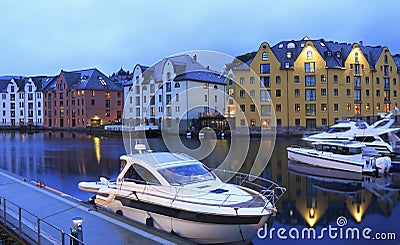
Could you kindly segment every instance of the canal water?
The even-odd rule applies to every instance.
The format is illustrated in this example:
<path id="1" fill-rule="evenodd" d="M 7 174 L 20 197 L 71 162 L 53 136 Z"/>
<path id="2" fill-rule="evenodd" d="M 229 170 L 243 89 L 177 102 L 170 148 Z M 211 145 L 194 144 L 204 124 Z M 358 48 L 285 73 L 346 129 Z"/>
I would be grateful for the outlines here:
<path id="1" fill-rule="evenodd" d="M 266 168 L 262 175 L 287 188 L 287 192 L 277 204 L 278 214 L 269 221 L 259 235 L 253 240 L 253 244 L 265 244 L 273 242 L 279 244 L 316 244 L 322 242 L 332 244 L 375 244 L 378 238 L 390 238 L 391 240 L 379 240 L 379 244 L 400 244 L 400 175 L 396 173 L 377 178 L 313 168 L 287 160 L 286 147 L 294 144 L 302 145 L 301 139 L 293 137 L 277 137 L 272 155 Z M 119 169 L 119 156 L 126 153 L 121 137 L 97 136 L 81 133 L 59 132 L 30 133 L 10 132 L 1 132 L 0 157 L 0 168 L 4 169 L 34 181 L 42 180 L 45 184 L 82 200 L 86 200 L 92 195 L 79 190 L 77 186 L 80 181 L 98 180 L 101 175 L 116 179 Z M 216 163 L 223 161 L 229 150 L 230 140 L 217 140 L 215 149 L 210 156 L 202 161 L 214 168 Z M 243 168 L 247 171 L 257 153 L 260 139 L 251 139 L 250 149 Z M 150 138 L 148 142 L 154 151 L 166 151 L 162 138 Z M 190 148 L 197 148 L 200 143 L 195 139 L 181 139 Z M 313 239 L 307 241 L 308 236 Z"/>

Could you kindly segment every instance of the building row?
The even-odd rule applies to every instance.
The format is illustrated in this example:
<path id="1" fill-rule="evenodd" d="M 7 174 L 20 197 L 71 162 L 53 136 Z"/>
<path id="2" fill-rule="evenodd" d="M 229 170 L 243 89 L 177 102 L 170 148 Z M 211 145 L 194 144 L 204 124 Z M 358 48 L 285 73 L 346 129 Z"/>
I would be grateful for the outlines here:
<path id="1" fill-rule="evenodd" d="M 361 116 L 369 122 L 373 121 L 378 114 L 397 109 L 400 73 L 400 56 L 391 54 L 387 47 L 377 46 L 364 46 L 362 42 L 352 44 L 327 41 L 323 39 L 311 40 L 306 37 L 300 40 L 282 41 L 272 46 L 265 42 L 261 44 L 257 52 L 249 54 L 245 64 L 232 67 L 232 75 L 236 82 L 227 84 L 227 89 L 231 103 L 227 103 L 227 114 L 235 118 L 235 127 L 254 127 L 260 129 L 268 129 L 276 123 L 277 127 L 293 131 L 302 128 L 313 129 L 334 124 L 339 118 Z M 243 115 L 238 115 L 236 111 L 243 111 Z"/>
<path id="2" fill-rule="evenodd" d="M 400 55 L 392 55 L 386 46 L 365 46 L 362 42 L 350 44 L 319 39 L 313 40 L 306 37 L 300 40 L 282 41 L 272 46 L 265 42 L 260 45 L 257 51 L 239 57 L 243 62 L 234 61 L 225 65 L 224 75 L 214 71 L 198 62 L 197 56 L 184 54 L 165 58 L 150 67 L 137 64 L 131 73 L 121 69 L 109 77 L 95 68 L 75 71 L 61 71 L 57 76 L 27 77 L 0 77 L 1 126 L 18 126 L 29 125 L 51 127 L 81 127 L 110 124 L 123 118 L 126 124 L 133 126 L 154 126 L 158 128 L 177 129 L 184 131 L 210 126 L 216 129 L 249 129 L 257 131 L 268 130 L 274 127 L 290 131 L 323 127 L 333 124 L 344 117 L 362 117 L 369 122 L 373 122 L 378 114 L 397 109 L 400 74 Z"/>

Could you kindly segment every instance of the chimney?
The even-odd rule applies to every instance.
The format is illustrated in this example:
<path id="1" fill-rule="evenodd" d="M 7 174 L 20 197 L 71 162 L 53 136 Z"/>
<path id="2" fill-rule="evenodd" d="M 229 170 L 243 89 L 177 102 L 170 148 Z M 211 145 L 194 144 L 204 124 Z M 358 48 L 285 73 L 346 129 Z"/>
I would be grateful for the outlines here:
<path id="1" fill-rule="evenodd" d="M 361 39 L 359 42 L 360 47 L 361 46 L 363 46 L 363 41 Z"/>
<path id="2" fill-rule="evenodd" d="M 193 58 L 196 62 L 197 60 L 197 56 L 198 55 L 194 54 Z"/>

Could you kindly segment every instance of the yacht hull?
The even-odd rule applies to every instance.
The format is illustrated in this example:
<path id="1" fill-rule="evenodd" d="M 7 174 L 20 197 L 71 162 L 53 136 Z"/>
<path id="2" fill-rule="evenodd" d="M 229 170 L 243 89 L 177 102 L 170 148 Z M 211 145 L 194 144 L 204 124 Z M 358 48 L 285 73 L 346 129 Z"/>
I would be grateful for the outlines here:
<path id="1" fill-rule="evenodd" d="M 329 153 L 319 154 L 312 150 L 308 151 L 304 151 L 300 148 L 296 148 L 288 147 L 287 149 L 288 155 L 288 159 L 296 161 L 305 163 L 316 166 L 331 169 L 336 169 L 353 172 L 362 173 L 364 164 L 363 163 L 359 163 L 343 160 L 333 159 L 331 158 L 332 154 Z"/>
<path id="2" fill-rule="evenodd" d="M 110 202 L 105 202 L 96 197 L 96 203 L 109 208 L 113 211 L 143 224 L 153 226 L 164 231 L 173 233 L 179 236 L 199 244 L 235 243 L 249 243 L 256 235 L 258 229 L 264 225 L 272 213 L 265 214 L 261 215 L 246 216 L 230 215 L 223 215 L 207 213 L 199 213 L 190 215 L 191 211 L 179 210 L 159 205 L 152 203 L 148 203 L 142 200 L 140 205 L 136 208 L 131 207 L 133 202 L 138 202 L 136 198 L 124 201 L 116 197 Z M 167 209 L 171 209 L 171 211 L 166 211 Z M 153 212 L 148 210 L 155 210 Z"/>

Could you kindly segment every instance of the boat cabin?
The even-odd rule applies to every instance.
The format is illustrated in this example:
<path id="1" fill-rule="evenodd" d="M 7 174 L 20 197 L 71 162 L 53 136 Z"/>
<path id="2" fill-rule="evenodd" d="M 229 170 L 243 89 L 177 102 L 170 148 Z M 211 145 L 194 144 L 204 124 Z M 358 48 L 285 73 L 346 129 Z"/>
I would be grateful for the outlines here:
<path id="1" fill-rule="evenodd" d="M 362 150 L 365 146 L 364 144 L 358 143 L 347 143 L 349 144 L 343 143 L 316 143 L 314 148 L 318 151 L 329 152 L 336 154 L 347 155 L 353 155 L 362 154 Z"/>
<path id="2" fill-rule="evenodd" d="M 136 184 L 155 185 L 164 185 L 177 186 L 191 184 L 204 181 L 215 180 L 216 176 L 206 167 L 199 161 L 187 155 L 162 152 L 157 153 L 149 153 L 121 156 L 120 174 L 118 178 L 119 182 L 132 182 Z"/>

